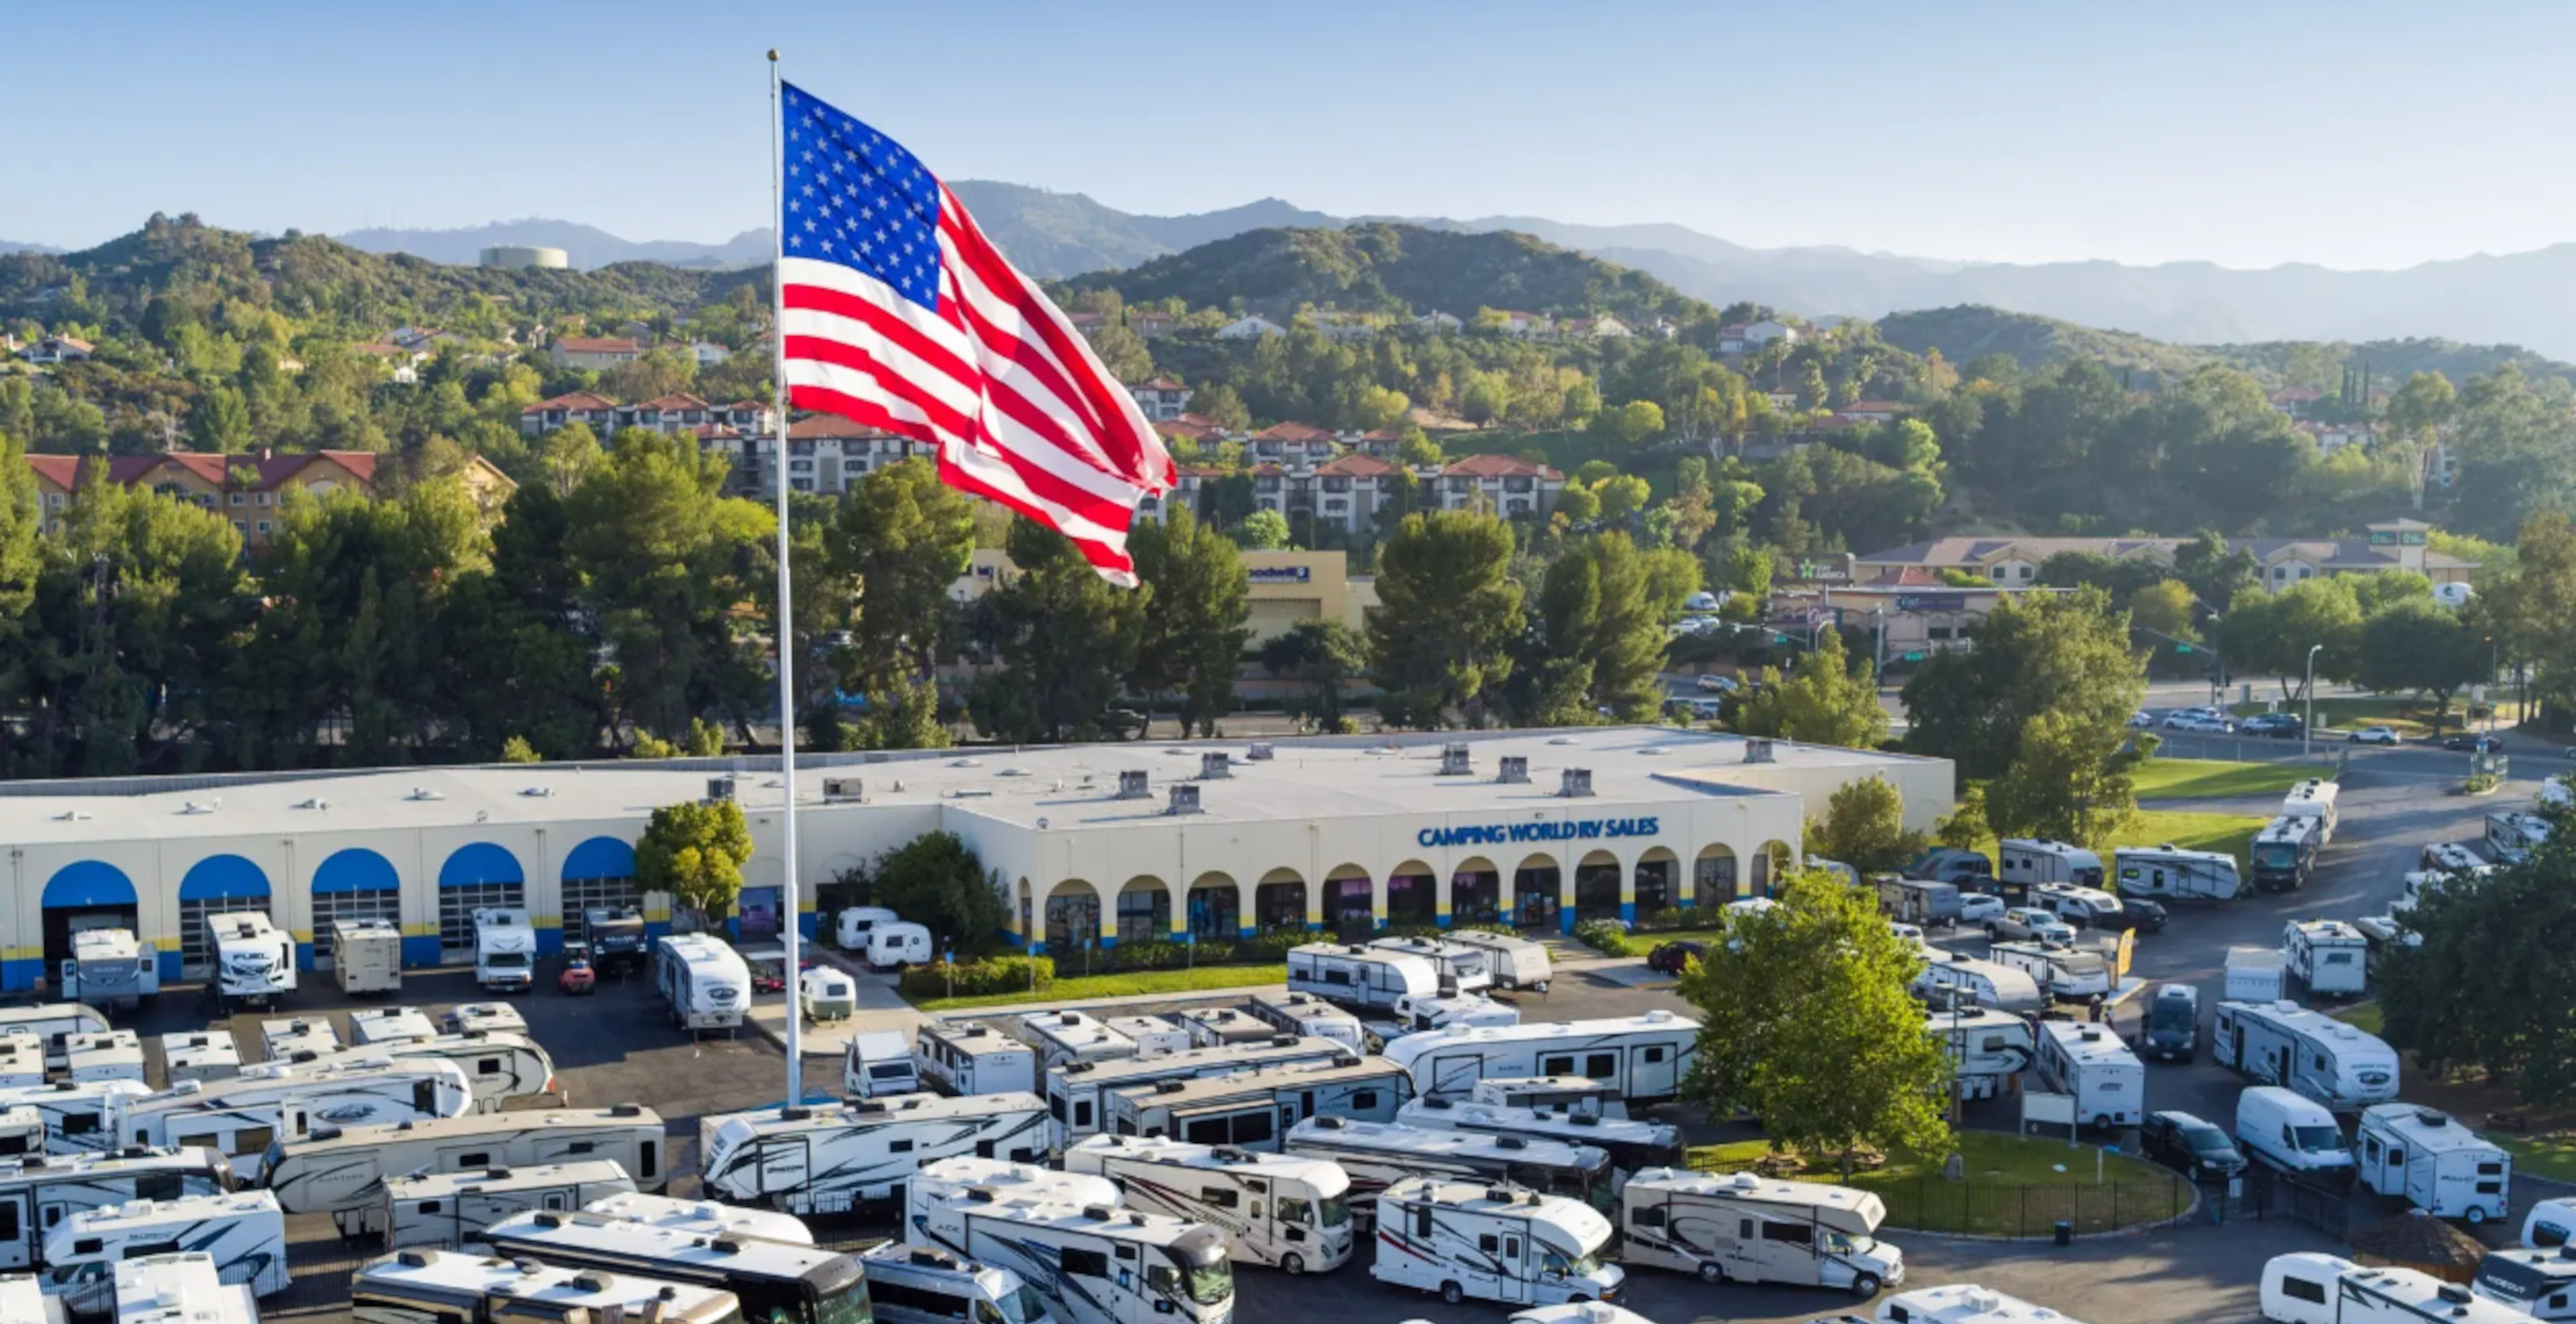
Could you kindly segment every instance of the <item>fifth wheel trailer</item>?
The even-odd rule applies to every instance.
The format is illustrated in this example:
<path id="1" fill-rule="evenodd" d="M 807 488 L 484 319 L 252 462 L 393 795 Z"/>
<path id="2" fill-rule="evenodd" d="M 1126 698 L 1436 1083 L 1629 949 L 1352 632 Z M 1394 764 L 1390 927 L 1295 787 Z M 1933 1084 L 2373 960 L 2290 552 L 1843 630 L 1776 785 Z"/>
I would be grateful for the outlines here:
<path id="1" fill-rule="evenodd" d="M 667 1183 L 664 1121 L 657 1113 L 633 1104 L 605 1108 L 560 1108 L 498 1113 L 474 1113 L 446 1119 L 318 1130 L 306 1138 L 277 1141 L 262 1155 L 258 1183 L 276 1192 L 289 1214 L 333 1212 L 346 1236 L 360 1236 L 385 1230 L 373 1217 L 376 1194 L 385 1178 L 407 1174 L 477 1172 L 498 1167 L 524 1167 L 599 1159 L 617 1162 L 643 1191 L 659 1191 Z"/>
<path id="2" fill-rule="evenodd" d="M 1632 1105 L 1674 1097 L 1695 1058 L 1698 1024 L 1661 1009 L 1633 1017 L 1523 1024 L 1509 1027 L 1459 1027 L 1402 1037 L 1386 1045 L 1385 1056 L 1407 1070 L 1419 1095 L 1429 1098 L 1466 1098 L 1478 1080 L 1491 1077 L 1586 1076 L 1610 1086 Z"/>

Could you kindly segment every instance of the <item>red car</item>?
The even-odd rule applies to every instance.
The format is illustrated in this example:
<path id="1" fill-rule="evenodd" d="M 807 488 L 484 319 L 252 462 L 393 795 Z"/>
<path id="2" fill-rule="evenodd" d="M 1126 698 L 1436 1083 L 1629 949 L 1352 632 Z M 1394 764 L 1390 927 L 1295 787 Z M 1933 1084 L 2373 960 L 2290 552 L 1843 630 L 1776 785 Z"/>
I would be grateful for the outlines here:
<path id="1" fill-rule="evenodd" d="M 781 963 L 764 961 L 752 963 L 750 967 L 750 980 L 755 993 L 782 993 L 787 986 Z"/>

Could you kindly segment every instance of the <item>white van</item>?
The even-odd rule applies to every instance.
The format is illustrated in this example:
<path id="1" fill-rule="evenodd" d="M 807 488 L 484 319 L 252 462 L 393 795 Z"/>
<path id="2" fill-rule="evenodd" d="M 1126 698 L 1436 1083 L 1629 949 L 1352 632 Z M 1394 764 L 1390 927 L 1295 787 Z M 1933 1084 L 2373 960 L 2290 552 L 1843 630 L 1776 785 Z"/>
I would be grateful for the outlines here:
<path id="1" fill-rule="evenodd" d="M 915 1055 L 899 1031 L 876 1031 L 853 1035 L 846 1050 L 843 1076 L 845 1090 L 850 1097 L 865 1098 L 920 1092 L 921 1076 Z"/>
<path id="2" fill-rule="evenodd" d="M 869 931 L 866 959 L 871 968 L 878 970 L 899 970 L 907 966 L 930 963 L 935 957 L 931 934 L 924 925 L 906 922 L 893 922 L 876 925 Z"/>
<path id="3" fill-rule="evenodd" d="M 2238 1146 L 2248 1157 L 2293 1174 L 2337 1179 L 2349 1177 L 2355 1169 L 2354 1158 L 2333 1115 L 2315 1102 L 2289 1090 L 2272 1086 L 2255 1086 L 2240 1092 L 2235 1127 Z"/>
<path id="4" fill-rule="evenodd" d="M 1287 986 L 1291 992 L 1304 992 L 1339 1003 L 1364 1008 L 1389 1008 L 1402 996 L 1430 996 L 1438 991 L 1438 969 L 1428 960 L 1416 954 L 1386 951 L 1359 944 L 1315 943 L 1294 948 L 1287 954 Z"/>
<path id="5" fill-rule="evenodd" d="M 1917 997 L 1936 1004 L 1960 996 L 1982 1007 L 2009 1012 L 2036 1013 L 2048 1004 L 2036 979 L 2019 969 L 1953 952 L 1944 960 L 1929 960 L 1910 986 Z"/>
<path id="6" fill-rule="evenodd" d="M 1048 1312 L 1044 1300 L 1011 1270 L 983 1265 L 940 1248 L 893 1241 L 870 1247 L 859 1254 L 869 1287 L 875 1320 L 883 1324 L 948 1324 L 968 1320 L 1002 1320 L 1017 1324 L 1059 1324 Z"/>
<path id="7" fill-rule="evenodd" d="M 2274 1257 L 2265 1267 L 2260 1293 L 2261 1316 L 2274 1324 L 2431 1324 L 2530 1324 L 2532 1316 L 2512 1307 L 2477 1296 L 2466 1286 L 2448 1283 L 2413 1268 L 2362 1265 L 2321 1252 L 2295 1252 Z"/>
<path id="8" fill-rule="evenodd" d="M 476 981 L 484 990 L 503 993 L 527 992 L 533 987 L 536 939 L 527 910 L 513 908 L 481 908 L 473 911 L 475 967 Z"/>
<path id="9" fill-rule="evenodd" d="M 1380 1281 L 1435 1293 L 1452 1306 L 1470 1297 L 1510 1304 L 1551 1304 L 1612 1299 L 1626 1280 L 1622 1267 L 1601 1260 L 1616 1232 L 1607 1218 L 1587 1205 L 1514 1187 L 1417 1178 L 1391 1184 L 1378 1198 L 1376 1218 L 1377 1251 L 1369 1272 Z"/>
<path id="10" fill-rule="evenodd" d="M 2042 883 L 2066 883 L 2098 889 L 2105 883 L 2105 870 L 2098 854 L 2068 843 L 2037 839 L 2006 839 L 1999 844 L 1999 882 L 2006 887 L 2018 885 L 2026 889 Z"/>
<path id="11" fill-rule="evenodd" d="M 863 953 L 867 950 L 870 931 L 878 925 L 898 922 L 900 917 L 891 909 L 869 906 L 854 906 L 842 910 L 837 917 L 835 933 L 839 946 L 846 951 Z"/>
<path id="12" fill-rule="evenodd" d="M 1897 1247 L 1874 1239 L 1886 1211 L 1880 1197 L 1864 1191 L 1820 1183 L 1767 1181 L 1750 1172 L 1719 1175 L 1666 1169 L 1640 1171 L 1629 1179 L 1620 1196 L 1621 1259 L 1625 1262 L 1695 1274 L 1709 1284 L 1777 1282 L 1845 1290 L 1864 1300 L 1904 1279 L 1903 1256 Z"/>
<path id="13" fill-rule="evenodd" d="M 1544 943 L 1517 935 L 1484 930 L 1460 929 L 1450 931 L 1443 941 L 1478 948 L 1491 954 L 1491 972 L 1496 986 L 1515 991 L 1546 992 L 1552 977 L 1552 964 L 1548 949 Z"/>
<path id="14" fill-rule="evenodd" d="M 2076 1117 L 2103 1131 L 2142 1122 L 2145 1068 L 2123 1041 L 2103 1025 L 2047 1020 L 2042 1024 L 2037 1065 L 2041 1079 L 2054 1090 L 2074 1096 Z"/>
<path id="15" fill-rule="evenodd" d="M 2400 1197 L 2434 1217 L 2463 1219 L 2473 1226 L 2505 1217 L 2509 1210 L 2511 1170 L 2510 1154 L 2441 1111 L 2413 1104 L 2391 1103 L 2364 1108 L 2358 1128 L 2358 1169 L 2362 1183 L 2379 1194 Z"/>
<path id="16" fill-rule="evenodd" d="M 2311 996 L 2354 996 L 2366 991 L 2368 941 L 2358 929 L 2339 920 L 2293 920 L 2284 925 L 2281 944 L 2288 973 L 2304 985 Z"/>

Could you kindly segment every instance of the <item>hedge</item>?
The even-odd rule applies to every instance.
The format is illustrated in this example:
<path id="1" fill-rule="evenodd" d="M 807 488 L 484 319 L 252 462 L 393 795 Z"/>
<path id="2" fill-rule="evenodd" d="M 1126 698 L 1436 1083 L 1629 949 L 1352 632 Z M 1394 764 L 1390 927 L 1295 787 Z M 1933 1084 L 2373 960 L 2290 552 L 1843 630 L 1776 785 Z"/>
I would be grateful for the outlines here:
<path id="1" fill-rule="evenodd" d="M 1637 954 L 1637 945 L 1630 940 L 1618 923 L 1594 920 L 1578 923 L 1574 935 L 1577 940 L 1609 956 L 1625 957 Z"/>
<path id="2" fill-rule="evenodd" d="M 952 996 L 979 996 L 1032 990 L 1041 994 L 1051 989 L 1056 977 L 1054 962 L 1047 957 L 998 956 L 954 965 L 940 961 L 909 967 L 900 978 L 900 992 L 908 999 L 916 1001 Z"/>

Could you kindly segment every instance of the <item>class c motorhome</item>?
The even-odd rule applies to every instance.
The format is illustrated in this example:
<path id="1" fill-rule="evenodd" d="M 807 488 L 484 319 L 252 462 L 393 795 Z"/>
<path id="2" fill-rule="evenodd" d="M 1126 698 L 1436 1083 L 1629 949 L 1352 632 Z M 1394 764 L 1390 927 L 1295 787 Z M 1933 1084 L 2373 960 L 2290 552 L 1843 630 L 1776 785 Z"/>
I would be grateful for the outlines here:
<path id="1" fill-rule="evenodd" d="M 2370 1106 L 2361 1112 L 2355 1154 L 2360 1182 L 2379 1194 L 2404 1198 L 2414 1207 L 2434 1217 L 2463 1219 L 2473 1225 L 2506 1217 L 2510 1206 L 2511 1163 L 2509 1153 L 2438 1110 L 2402 1102 Z"/>
<path id="2" fill-rule="evenodd" d="M 1108 1177 L 1124 1188 L 1126 1206 L 1210 1225 L 1224 1232 L 1234 1261 L 1280 1268 L 1291 1274 L 1335 1269 L 1352 1257 L 1354 1239 L 1348 1204 L 1352 1179 L 1333 1161 L 1152 1138 L 1105 1135 L 1092 1137 L 1065 1153 L 1067 1171 Z"/>
<path id="3" fill-rule="evenodd" d="M 473 911 L 475 970 L 477 984 L 488 992 L 511 993 L 526 992 L 533 988 L 536 940 L 527 910 L 513 908 L 484 908 Z"/>
<path id="4" fill-rule="evenodd" d="M 1055 1324 L 1042 1299 L 1013 1272 L 980 1264 L 940 1248 L 898 1241 L 883 1243 L 860 1252 L 860 1258 L 870 1286 L 871 1301 L 879 1324 L 945 1324 L 966 1319 L 1011 1321 L 1015 1324 Z"/>
<path id="5" fill-rule="evenodd" d="M 1427 1098 L 1466 1098 L 1477 1080 L 1494 1077 L 1585 1076 L 1605 1084 L 1633 1106 L 1674 1097 L 1696 1054 L 1698 1023 L 1659 1009 L 1638 1016 L 1483 1028 L 1464 1026 L 1402 1037 L 1386 1045 L 1385 1056 L 1409 1072 L 1416 1093 Z"/>
<path id="6" fill-rule="evenodd" d="M 2167 902 L 2180 900 L 2221 902 L 2236 899 L 2242 885 L 2237 861 L 2232 854 L 2183 849 L 2167 843 L 2151 848 L 2121 848 L 2113 852 L 2113 867 L 2117 894 L 2124 897 L 2138 897 Z"/>
<path id="7" fill-rule="evenodd" d="M 1224 1232 L 1208 1225 L 1105 1205 L 1081 1206 L 1007 1199 L 988 1189 L 978 1188 L 912 1213 L 908 1234 L 970 1262 L 1008 1271 L 1027 1283 L 1056 1319 L 1067 1324 L 1220 1324 L 1234 1315 L 1234 1280 Z"/>
<path id="8" fill-rule="evenodd" d="M 1482 949 L 1491 955 L 1491 970 L 1495 986 L 1509 990 L 1545 993 L 1552 979 L 1552 962 L 1544 943 L 1517 935 L 1482 930 L 1456 929 L 1446 935 L 1444 942 Z"/>
<path id="9" fill-rule="evenodd" d="M 962 1155 L 1026 1162 L 1045 1153 L 1045 1105 L 1032 1094 L 1010 1093 L 949 1098 L 924 1093 L 838 1105 L 776 1107 L 701 1118 L 702 1191 L 721 1200 L 763 1204 L 800 1215 L 844 1212 L 864 1202 L 889 1198 L 901 1190 L 922 1164 Z"/>
<path id="10" fill-rule="evenodd" d="M 733 948 L 703 934 L 663 936 L 657 943 L 654 960 L 656 984 L 674 1023 L 687 1031 L 723 1030 L 730 1037 L 747 1016 L 751 1001 L 750 973 L 745 962 Z"/>
<path id="11" fill-rule="evenodd" d="M 2056 1091 L 2074 1096 L 2076 1117 L 2103 1131 L 2138 1124 L 2144 1117 L 2145 1068 L 2125 1044 L 2106 1026 L 2063 1021 L 2043 1021 L 2037 1062 L 2039 1077 Z"/>
<path id="12" fill-rule="evenodd" d="M 659 1191 L 667 1182 L 664 1121 L 656 1112 L 636 1105 L 618 1105 L 606 1108 L 557 1108 L 498 1113 L 475 1113 L 445 1119 L 318 1130 L 305 1138 L 274 1142 L 262 1156 L 258 1184 L 275 1192 L 289 1214 L 333 1212 L 345 1237 L 376 1235 L 386 1230 L 377 1217 L 377 1193 L 386 1179 L 404 1175 L 469 1172 L 603 1160 L 617 1163 L 643 1191 Z"/>
<path id="13" fill-rule="evenodd" d="M 1414 953 L 1389 951 L 1361 944 L 1314 943 L 1292 949 L 1287 956 L 1287 988 L 1293 992 L 1303 992 L 1358 1009 L 1391 1008 L 1400 997 L 1435 995 L 1439 984 L 1438 970 L 1430 960 Z"/>
<path id="14" fill-rule="evenodd" d="M 1620 1196 L 1621 1260 L 1696 1275 L 1707 1283 L 1783 1283 L 1843 1290 L 1865 1300 L 1905 1277 L 1901 1250 L 1874 1237 L 1887 1212 L 1877 1195 L 1841 1186 L 1763 1179 L 1750 1172 L 1719 1175 L 1652 1168 L 1631 1176 Z"/>
<path id="15" fill-rule="evenodd" d="M 2364 1267 L 2343 1258 L 2319 1252 L 2296 1252 L 2273 1257 L 2263 1271 L 2259 1297 L 2261 1316 L 2272 1324 L 2530 1324 L 2531 1317 L 2518 1309 L 2476 1295 L 2469 1287 L 2448 1283 L 2415 1269 L 2385 1266 Z"/>
<path id="16" fill-rule="evenodd" d="M 962 1095 L 1035 1090 L 1038 1082 L 1038 1059 L 1035 1049 L 985 1023 L 925 1023 L 917 1033 L 914 1054 L 920 1076 L 927 1085 L 943 1093 Z"/>
<path id="17" fill-rule="evenodd" d="M 1516 1305 L 1610 1300 L 1626 1282 L 1623 1268 L 1601 1261 L 1615 1234 L 1610 1221 L 1590 1206 L 1513 1187 L 1417 1178 L 1395 1183 L 1378 1196 L 1376 1218 L 1377 1250 L 1369 1271 L 1378 1280 L 1437 1294 L 1452 1305 L 1471 1297 Z"/>
<path id="18" fill-rule="evenodd" d="M 2288 1001 L 2267 1004 L 2222 1002 L 2217 1010 L 2212 1039 L 2213 1060 L 2260 1084 L 2284 1086 L 2337 1112 L 2353 1112 L 2397 1098 L 2400 1060 L 2386 1043 L 2353 1026 Z"/>

